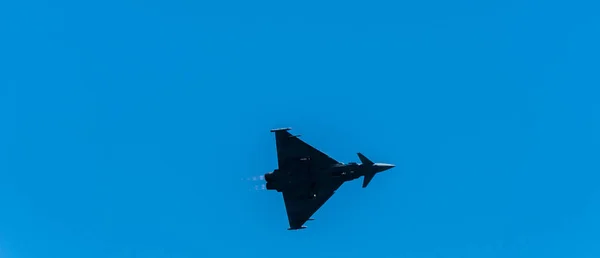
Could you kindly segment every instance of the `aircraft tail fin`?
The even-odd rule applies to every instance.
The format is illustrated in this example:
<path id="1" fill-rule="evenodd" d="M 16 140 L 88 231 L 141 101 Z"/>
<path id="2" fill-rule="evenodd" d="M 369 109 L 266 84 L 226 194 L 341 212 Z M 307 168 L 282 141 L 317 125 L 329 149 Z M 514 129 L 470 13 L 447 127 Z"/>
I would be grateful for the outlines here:
<path id="1" fill-rule="evenodd" d="M 373 162 L 367 158 L 361 153 L 357 153 L 358 156 L 361 162 L 362 163 L 367 165 L 371 165 L 375 163 Z"/>
<path id="2" fill-rule="evenodd" d="M 366 188 L 367 186 L 371 181 L 375 175 L 375 173 L 370 174 L 364 175 L 364 179 L 363 181 L 362 188 Z"/>

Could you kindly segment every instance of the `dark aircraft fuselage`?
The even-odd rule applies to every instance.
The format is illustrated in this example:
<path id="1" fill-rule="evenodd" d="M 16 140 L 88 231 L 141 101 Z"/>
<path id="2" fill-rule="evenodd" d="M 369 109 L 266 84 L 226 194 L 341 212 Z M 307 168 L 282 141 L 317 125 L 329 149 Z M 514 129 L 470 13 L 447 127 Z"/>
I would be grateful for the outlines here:
<path id="1" fill-rule="evenodd" d="M 330 167 L 315 169 L 300 167 L 286 171 L 282 171 L 277 169 L 270 173 L 265 174 L 265 180 L 267 181 L 266 188 L 270 190 L 276 190 L 279 192 L 289 190 L 293 192 L 296 189 L 311 189 L 310 194 L 314 199 L 318 193 L 318 189 L 324 186 L 338 184 L 356 179 L 362 176 L 367 177 L 394 167 L 394 165 L 382 163 L 366 164 L 360 164 L 353 162 L 347 164 L 339 163 Z M 305 173 L 308 173 L 310 176 L 306 178 Z"/>

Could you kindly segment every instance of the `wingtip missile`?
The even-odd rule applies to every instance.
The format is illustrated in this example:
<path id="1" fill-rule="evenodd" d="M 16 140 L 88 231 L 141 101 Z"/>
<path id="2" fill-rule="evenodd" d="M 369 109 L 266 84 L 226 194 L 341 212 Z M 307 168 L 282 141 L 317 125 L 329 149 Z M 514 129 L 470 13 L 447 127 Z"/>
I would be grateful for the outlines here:
<path id="1" fill-rule="evenodd" d="M 300 227 L 291 227 L 287 229 L 289 230 L 298 230 L 308 228 L 306 226 L 302 226 Z"/>
<path id="2" fill-rule="evenodd" d="M 283 128 L 279 128 L 271 129 L 270 132 L 285 131 L 291 130 L 293 128 L 289 127 L 285 127 Z"/>

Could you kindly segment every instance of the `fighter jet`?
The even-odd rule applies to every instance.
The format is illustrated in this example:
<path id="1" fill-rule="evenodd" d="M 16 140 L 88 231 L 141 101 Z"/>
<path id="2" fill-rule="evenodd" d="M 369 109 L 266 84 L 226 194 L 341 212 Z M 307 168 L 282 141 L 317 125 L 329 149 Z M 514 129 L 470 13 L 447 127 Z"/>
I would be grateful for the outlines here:
<path id="1" fill-rule="evenodd" d="M 308 220 L 312 220 L 311 216 L 328 200 L 343 183 L 356 179 L 363 176 L 362 188 L 366 188 L 376 174 L 393 168 L 394 164 L 374 163 L 361 153 L 357 153 L 361 163 L 351 162 L 347 164 L 339 162 L 299 139 L 299 135 L 290 135 L 291 128 L 271 129 L 275 134 L 277 152 L 278 168 L 264 175 L 267 190 L 275 190 L 282 193 L 289 223 L 289 230 L 295 230 L 307 228 L 303 226 Z"/>

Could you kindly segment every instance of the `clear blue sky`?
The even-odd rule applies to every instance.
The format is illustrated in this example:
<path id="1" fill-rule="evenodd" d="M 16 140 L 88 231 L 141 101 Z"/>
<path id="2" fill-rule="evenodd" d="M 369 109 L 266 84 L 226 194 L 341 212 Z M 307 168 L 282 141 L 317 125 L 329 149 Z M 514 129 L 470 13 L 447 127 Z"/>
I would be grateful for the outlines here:
<path id="1" fill-rule="evenodd" d="M 53 1 L 28 0 L 0 2 L 0 258 L 59 258 L 334 257 L 449 257 L 486 258 L 497 257 L 600 258 L 600 100 L 600 22 L 598 1 L 416 1 L 401 3 L 338 1 L 268 1 Z M 395 163 L 398 167 L 375 178 L 367 189 L 360 189 L 360 180 L 346 184 L 314 217 L 307 230 L 289 231 L 282 199 L 278 192 L 250 190 L 259 183 L 240 179 L 265 174 L 276 167 L 275 148 L 271 127 L 291 126 L 303 139 L 343 162 L 357 161 L 356 151 L 376 161 Z"/>

